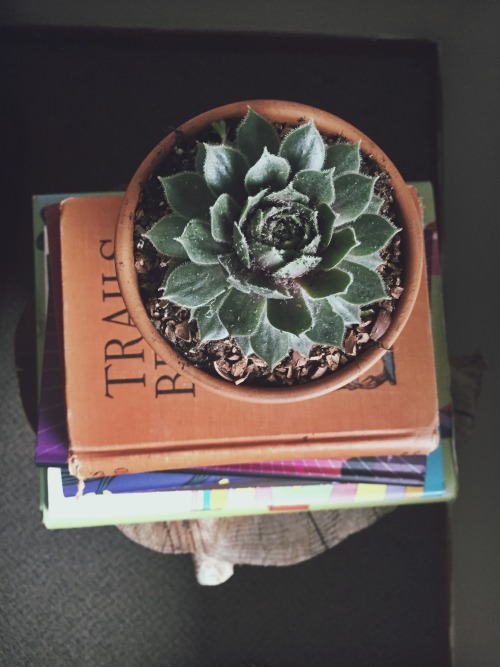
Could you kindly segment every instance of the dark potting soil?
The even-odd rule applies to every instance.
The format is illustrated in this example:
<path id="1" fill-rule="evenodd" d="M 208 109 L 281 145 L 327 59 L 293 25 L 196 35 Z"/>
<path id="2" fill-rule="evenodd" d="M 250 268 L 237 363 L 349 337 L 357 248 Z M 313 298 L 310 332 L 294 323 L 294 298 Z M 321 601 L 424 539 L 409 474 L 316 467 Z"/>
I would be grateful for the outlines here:
<path id="1" fill-rule="evenodd" d="M 191 363 L 211 374 L 217 374 L 227 380 L 239 384 L 277 386 L 303 384 L 334 372 L 371 347 L 378 345 L 378 341 L 388 328 L 401 293 L 400 235 L 396 234 L 386 249 L 381 253 L 383 262 L 378 269 L 384 281 L 389 298 L 372 305 L 362 312 L 362 322 L 347 327 L 343 350 L 333 346 L 314 345 L 307 357 L 293 350 L 273 370 L 255 354 L 246 356 L 233 338 L 201 343 L 196 322 L 190 320 L 190 311 L 159 297 L 159 289 L 166 275 L 180 260 L 160 255 L 144 235 L 160 218 L 172 211 L 167 203 L 158 177 L 195 169 L 196 142 L 175 129 L 176 136 L 175 148 L 144 185 L 135 214 L 134 240 L 135 264 L 138 275 L 141 297 L 154 325 L 174 348 Z M 380 213 L 395 222 L 392 190 L 387 173 L 382 171 L 370 156 L 362 154 L 361 172 L 370 176 L 378 176 L 374 191 L 383 201 Z M 221 137 L 211 128 L 198 140 L 210 143 L 218 143 Z M 234 140 L 239 121 L 227 121 L 229 141 Z M 294 126 L 283 124 L 274 124 L 280 136 L 284 136 Z M 342 137 L 322 135 L 326 143 L 343 141 Z M 298 118 L 298 124 L 305 120 Z"/>

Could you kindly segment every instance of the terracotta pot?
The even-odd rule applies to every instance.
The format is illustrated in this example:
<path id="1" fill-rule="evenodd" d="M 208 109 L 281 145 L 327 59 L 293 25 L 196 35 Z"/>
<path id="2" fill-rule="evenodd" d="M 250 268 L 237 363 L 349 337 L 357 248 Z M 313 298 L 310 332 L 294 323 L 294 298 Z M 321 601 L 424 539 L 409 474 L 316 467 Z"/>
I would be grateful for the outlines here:
<path id="1" fill-rule="evenodd" d="M 134 261 L 133 235 L 135 211 L 142 186 L 159 167 L 174 146 L 175 134 L 171 133 L 158 144 L 145 159 L 133 177 L 126 191 L 116 230 L 115 250 L 117 274 L 122 295 L 130 315 L 145 340 L 166 363 L 195 382 L 232 399 L 259 402 L 285 402 L 310 398 L 335 390 L 354 380 L 376 363 L 393 344 L 407 322 L 416 298 L 420 282 L 423 258 L 423 238 L 421 216 L 410 190 L 393 164 L 380 148 L 356 128 L 328 112 L 297 103 L 269 100 L 250 100 L 222 106 L 199 115 L 180 126 L 180 130 L 188 136 L 197 137 L 216 120 L 244 117 L 249 106 L 272 122 L 282 122 L 298 125 L 300 120 L 313 118 L 317 128 L 325 134 L 340 135 L 352 142 L 361 142 L 361 150 L 372 157 L 390 176 L 396 214 L 396 223 L 401 229 L 401 245 L 403 266 L 402 281 L 404 288 L 388 329 L 379 341 L 379 346 L 368 349 L 338 371 L 306 384 L 289 387 L 256 387 L 234 384 L 194 367 L 172 347 L 154 327 L 142 303 Z"/>

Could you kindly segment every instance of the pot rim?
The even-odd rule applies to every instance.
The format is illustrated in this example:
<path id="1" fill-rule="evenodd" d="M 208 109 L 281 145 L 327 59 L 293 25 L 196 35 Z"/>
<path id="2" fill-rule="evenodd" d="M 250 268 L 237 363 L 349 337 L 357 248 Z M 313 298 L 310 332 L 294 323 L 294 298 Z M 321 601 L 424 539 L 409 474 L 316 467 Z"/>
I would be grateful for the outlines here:
<path id="1" fill-rule="evenodd" d="M 421 278 L 423 258 L 423 232 L 420 212 L 413 194 L 388 156 L 367 136 L 349 123 L 331 113 L 305 104 L 276 100 L 248 100 L 220 106 L 193 117 L 163 139 L 145 158 L 133 176 L 125 193 L 116 228 L 115 243 L 115 259 L 118 282 L 125 304 L 134 323 L 145 340 L 168 365 L 197 383 L 228 398 L 256 402 L 287 402 L 312 398 L 345 386 L 376 363 L 392 346 L 407 322 L 417 296 Z M 361 151 L 370 156 L 390 177 L 398 223 L 401 227 L 404 288 L 388 329 L 378 341 L 378 345 L 367 350 L 335 372 L 304 384 L 285 387 L 270 387 L 237 385 L 197 368 L 177 352 L 155 328 L 142 302 L 139 290 L 132 240 L 136 205 L 143 185 L 161 164 L 175 143 L 176 130 L 194 137 L 217 120 L 224 118 L 243 118 L 249 107 L 272 121 L 290 123 L 295 125 L 313 118 L 317 128 L 325 134 L 339 135 L 354 143 L 359 142 Z"/>

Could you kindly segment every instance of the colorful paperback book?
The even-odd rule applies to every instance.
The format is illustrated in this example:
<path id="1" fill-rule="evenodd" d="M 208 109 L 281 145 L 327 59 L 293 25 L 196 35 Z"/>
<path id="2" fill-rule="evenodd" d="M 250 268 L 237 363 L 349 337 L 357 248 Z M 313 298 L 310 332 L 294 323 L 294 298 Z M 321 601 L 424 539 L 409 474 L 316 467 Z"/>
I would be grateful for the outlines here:
<path id="1" fill-rule="evenodd" d="M 66 467 L 61 467 L 61 480 L 65 497 L 71 497 L 90 494 L 95 495 L 129 493 L 139 493 L 161 491 L 170 491 L 190 489 L 208 490 L 222 488 L 242 488 L 268 486 L 288 485 L 298 483 L 291 477 L 282 477 L 260 476 L 248 474 L 229 474 L 189 471 L 161 471 L 94 478 L 86 481 L 83 487 L 77 478 L 71 475 Z M 310 483 L 306 480 L 299 483 L 304 484 Z"/>
<path id="2" fill-rule="evenodd" d="M 228 399 L 224 406 L 224 414 L 230 414 L 232 419 L 222 419 L 220 396 L 194 384 L 161 361 L 145 343 L 131 322 L 120 295 L 115 274 L 113 244 L 115 223 L 121 204 L 121 196 L 74 198 L 62 202 L 60 219 L 66 401 L 70 445 L 68 461 L 71 473 L 82 479 L 99 476 L 158 470 L 283 460 L 426 454 L 437 445 L 437 406 L 428 297 L 424 279 L 410 321 L 394 346 L 394 356 L 397 367 L 397 383 L 384 382 L 369 391 L 338 391 L 294 405 L 250 404 Z"/>
<path id="3" fill-rule="evenodd" d="M 181 491 L 158 491 L 139 494 L 125 493 L 120 494 L 106 493 L 77 498 L 65 496 L 61 468 L 45 468 L 41 470 L 41 507 L 45 525 L 49 528 L 59 528 L 115 524 L 120 523 L 207 517 L 218 517 L 283 511 L 329 509 L 370 506 L 385 504 L 403 504 L 453 500 L 457 492 L 456 462 L 454 455 L 449 386 L 449 372 L 444 329 L 440 267 L 431 184 L 421 183 L 417 185 L 423 201 L 426 220 L 426 245 L 430 270 L 429 281 L 432 309 L 432 327 L 436 357 L 437 380 L 440 411 L 440 446 L 428 457 L 425 484 L 418 486 L 371 484 L 345 484 L 337 483 L 285 486 L 278 489 L 273 487 L 248 488 L 188 489 Z"/>
<path id="4" fill-rule="evenodd" d="M 204 489 L 189 489 L 173 491 L 152 491 L 141 493 L 115 493 L 91 494 L 78 497 L 65 495 L 62 468 L 49 467 L 43 470 L 41 503 L 44 525 L 49 529 L 98 526 L 134 523 L 266 514 L 270 515 L 283 512 L 328 510 L 391 505 L 416 504 L 453 500 L 456 493 L 456 479 L 450 449 L 451 445 L 442 441 L 437 449 L 429 455 L 425 484 L 418 487 L 411 486 L 336 482 L 280 486 Z"/>

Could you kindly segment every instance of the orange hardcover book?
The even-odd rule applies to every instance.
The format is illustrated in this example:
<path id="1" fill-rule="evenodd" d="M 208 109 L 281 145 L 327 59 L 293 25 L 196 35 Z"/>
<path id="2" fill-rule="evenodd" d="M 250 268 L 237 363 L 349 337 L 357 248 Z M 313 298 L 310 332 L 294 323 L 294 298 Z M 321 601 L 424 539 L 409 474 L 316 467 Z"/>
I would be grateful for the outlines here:
<path id="1" fill-rule="evenodd" d="M 426 454 L 437 446 L 437 395 L 426 274 L 422 281 L 417 303 L 408 323 L 391 352 L 359 382 L 359 389 L 341 389 L 321 397 L 295 403 L 271 405 L 227 400 L 194 384 L 161 361 L 143 340 L 131 321 L 120 294 L 115 272 L 113 249 L 115 224 L 121 203 L 121 196 L 67 198 L 60 207 L 61 262 L 67 415 L 70 442 L 69 463 L 71 473 L 82 479 L 103 475 L 250 462 L 320 458 Z"/>

